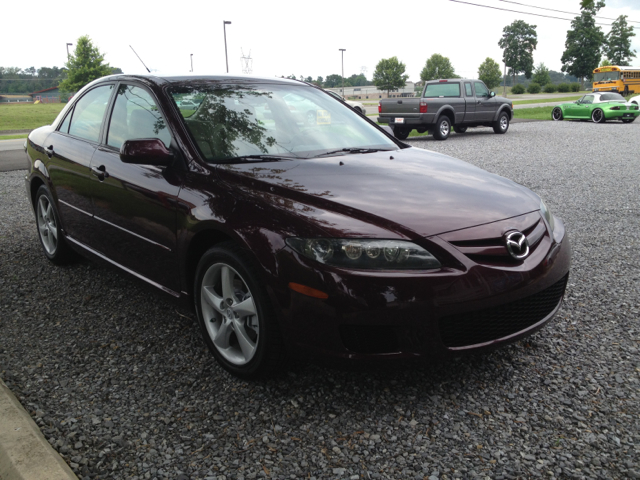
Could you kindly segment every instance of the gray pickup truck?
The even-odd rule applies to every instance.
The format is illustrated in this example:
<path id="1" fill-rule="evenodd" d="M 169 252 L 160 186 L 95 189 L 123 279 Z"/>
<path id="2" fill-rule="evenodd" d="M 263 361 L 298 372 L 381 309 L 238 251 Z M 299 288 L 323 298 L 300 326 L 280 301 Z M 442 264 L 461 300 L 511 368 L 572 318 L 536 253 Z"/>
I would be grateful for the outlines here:
<path id="1" fill-rule="evenodd" d="M 494 133 L 505 134 L 513 115 L 512 102 L 491 92 L 482 81 L 470 79 L 446 79 L 426 82 L 421 98 L 396 98 L 380 100 L 378 123 L 388 123 L 397 138 L 403 140 L 407 138 L 413 128 L 422 133 L 429 130 L 437 140 L 445 140 L 449 137 L 452 125 L 455 133 L 464 133 L 468 127 L 488 126 L 493 127 Z"/>

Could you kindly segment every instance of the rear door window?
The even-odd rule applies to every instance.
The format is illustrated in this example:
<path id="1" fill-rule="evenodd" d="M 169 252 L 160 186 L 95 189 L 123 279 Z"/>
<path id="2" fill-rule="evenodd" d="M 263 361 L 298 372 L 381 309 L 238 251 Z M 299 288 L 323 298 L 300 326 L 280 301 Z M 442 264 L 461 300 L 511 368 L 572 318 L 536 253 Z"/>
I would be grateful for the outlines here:
<path id="1" fill-rule="evenodd" d="M 94 88 L 87 93 L 75 104 L 71 117 L 68 130 L 68 134 L 94 142 L 99 142 L 102 123 L 106 109 L 110 99 L 113 88 L 113 85 L 105 85 Z M 61 128 L 64 128 L 67 121 L 65 120 Z"/>

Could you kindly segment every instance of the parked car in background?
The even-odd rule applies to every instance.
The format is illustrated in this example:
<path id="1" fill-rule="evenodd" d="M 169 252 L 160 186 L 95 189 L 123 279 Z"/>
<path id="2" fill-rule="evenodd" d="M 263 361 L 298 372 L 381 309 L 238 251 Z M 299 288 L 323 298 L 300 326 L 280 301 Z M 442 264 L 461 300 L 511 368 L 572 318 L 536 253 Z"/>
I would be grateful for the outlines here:
<path id="1" fill-rule="evenodd" d="M 640 95 L 636 95 L 628 99 L 627 102 L 636 105 L 640 105 Z"/>
<path id="2" fill-rule="evenodd" d="M 344 99 L 341 95 L 335 92 L 330 90 L 326 90 L 326 92 L 346 103 L 360 113 L 365 114 L 366 114 L 366 110 L 363 104 L 359 102 Z"/>
<path id="3" fill-rule="evenodd" d="M 286 357 L 328 358 L 351 362 L 443 357 L 490 350 L 529 335 L 549 321 L 561 305 L 570 267 L 570 246 L 562 221 L 554 216 L 535 193 L 516 183 L 456 159 L 405 145 L 366 118 L 312 86 L 291 80 L 225 76 L 173 77 L 113 75 L 89 83 L 68 103 L 53 123 L 30 132 L 25 148 L 29 159 L 25 188 L 36 217 L 37 233 L 45 256 L 57 265 L 68 261 L 77 253 L 117 267 L 173 297 L 186 300 L 194 308 L 205 343 L 220 364 L 234 375 L 246 377 L 262 375 L 287 366 Z M 186 97 L 197 98 L 200 103 L 196 111 L 178 108 L 177 101 Z M 314 122 L 300 121 L 297 105 L 315 113 Z"/>
<path id="4" fill-rule="evenodd" d="M 402 140 L 406 139 L 414 128 L 420 133 L 430 131 L 437 140 L 446 140 L 449 136 L 452 128 L 457 133 L 465 133 L 469 127 L 477 127 L 481 126 L 492 127 L 495 133 L 502 134 L 507 132 L 513 113 L 511 100 L 496 96 L 495 92 L 490 91 L 482 81 L 467 79 L 449 79 L 447 80 L 435 80 L 427 82 L 420 98 L 403 97 L 397 98 L 381 99 L 378 108 L 379 113 L 378 122 L 390 125 L 396 137 Z"/>
<path id="5" fill-rule="evenodd" d="M 620 120 L 624 123 L 631 123 L 640 115 L 640 111 L 637 103 L 629 102 L 619 93 L 599 93 L 595 92 L 583 96 L 580 100 L 570 103 L 563 103 L 553 108 L 552 113 L 552 119 L 556 121 L 568 119 L 591 120 L 596 123 L 603 123 L 608 120 Z"/>

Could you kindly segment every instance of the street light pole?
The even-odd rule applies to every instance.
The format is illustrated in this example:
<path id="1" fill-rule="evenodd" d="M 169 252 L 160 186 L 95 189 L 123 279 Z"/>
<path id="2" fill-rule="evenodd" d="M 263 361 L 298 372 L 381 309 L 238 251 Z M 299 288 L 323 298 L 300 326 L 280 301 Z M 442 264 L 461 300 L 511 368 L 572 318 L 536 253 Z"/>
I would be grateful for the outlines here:
<path id="1" fill-rule="evenodd" d="M 193 72 L 193 54 L 190 54 L 191 66 L 191 72 Z"/>
<path id="2" fill-rule="evenodd" d="M 68 59 L 68 61 L 70 56 L 69 51 L 69 46 L 71 46 L 74 44 L 70 43 L 66 43 L 67 55 Z"/>
<path id="3" fill-rule="evenodd" d="M 346 51 L 346 49 L 342 49 L 342 48 L 338 50 L 341 51 L 342 61 L 342 94 L 343 98 L 345 98 L 344 91 L 344 51 Z"/>
<path id="4" fill-rule="evenodd" d="M 224 39 L 225 43 L 225 52 L 226 66 L 226 70 L 227 74 L 229 72 L 228 67 L 228 59 L 227 50 L 226 31 L 226 26 L 227 24 L 231 24 L 231 21 L 229 21 L 223 20 Z"/>

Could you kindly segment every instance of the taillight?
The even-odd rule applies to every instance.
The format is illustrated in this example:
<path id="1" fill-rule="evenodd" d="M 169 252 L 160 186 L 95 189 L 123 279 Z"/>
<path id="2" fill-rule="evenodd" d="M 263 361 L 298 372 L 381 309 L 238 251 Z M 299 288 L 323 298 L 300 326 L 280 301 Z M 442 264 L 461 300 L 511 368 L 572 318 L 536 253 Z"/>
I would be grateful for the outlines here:
<path id="1" fill-rule="evenodd" d="M 428 106 L 426 102 L 422 101 L 421 100 L 419 107 L 419 112 L 422 113 L 427 113 Z"/>
<path id="2" fill-rule="evenodd" d="M 381 113 L 381 105 L 379 102 L 378 109 L 378 113 Z"/>

